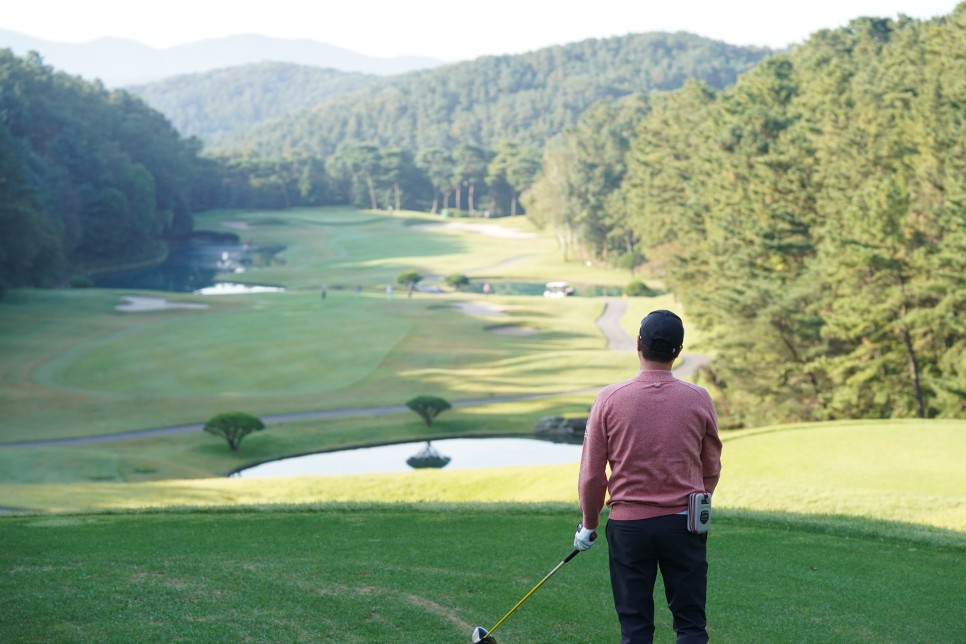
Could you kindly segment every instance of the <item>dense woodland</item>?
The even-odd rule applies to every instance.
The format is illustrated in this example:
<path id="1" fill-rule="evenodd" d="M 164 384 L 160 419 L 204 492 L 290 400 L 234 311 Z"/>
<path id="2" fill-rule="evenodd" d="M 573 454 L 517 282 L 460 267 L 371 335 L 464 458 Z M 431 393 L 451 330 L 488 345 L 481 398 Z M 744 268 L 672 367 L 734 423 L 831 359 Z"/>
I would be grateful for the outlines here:
<path id="1" fill-rule="evenodd" d="M 965 2 L 949 17 L 932 21 L 860 19 L 841 29 L 820 32 L 786 55 L 739 49 L 684 35 L 653 35 L 585 42 L 516 56 L 490 58 L 379 81 L 356 89 L 321 82 L 318 96 L 347 92 L 308 112 L 271 121 L 207 152 L 135 96 L 57 73 L 35 56 L 22 59 L 0 51 L 0 286 L 48 286 L 90 268 L 141 261 L 163 253 L 163 238 L 191 231 L 191 211 L 212 207 L 273 208 L 328 204 L 508 215 L 525 210 L 535 222 L 555 230 L 564 254 L 632 269 L 645 264 L 673 290 L 717 357 L 700 378 L 714 393 L 725 426 L 864 417 L 965 417 L 966 411 L 966 11 Z M 253 118 L 269 91 L 249 91 L 231 119 Z M 287 95 L 294 102 L 312 94 L 308 90 Z M 197 78 L 177 91 L 196 92 Z"/>
<path id="2" fill-rule="evenodd" d="M 55 285 L 82 271 L 161 258 L 165 252 L 163 237 L 191 232 L 192 212 L 212 204 L 204 200 L 203 180 L 213 163 L 200 158 L 200 141 L 182 138 L 163 116 L 132 95 L 121 91 L 108 92 L 101 86 L 53 70 L 34 54 L 20 59 L 7 50 L 0 50 L 0 292 L 9 287 Z"/>
<path id="3" fill-rule="evenodd" d="M 731 425 L 857 417 L 963 417 L 966 412 L 966 2 L 946 19 L 930 22 L 861 19 L 844 29 L 820 32 L 790 54 L 771 57 L 726 90 L 717 92 L 698 82 L 638 103 L 598 106 L 584 114 L 579 123 L 546 147 L 540 177 L 524 197 L 531 217 L 554 228 L 568 252 L 632 263 L 646 259 L 659 269 L 696 324 L 708 331 L 716 359 L 703 381 L 714 390 L 722 417 Z"/>

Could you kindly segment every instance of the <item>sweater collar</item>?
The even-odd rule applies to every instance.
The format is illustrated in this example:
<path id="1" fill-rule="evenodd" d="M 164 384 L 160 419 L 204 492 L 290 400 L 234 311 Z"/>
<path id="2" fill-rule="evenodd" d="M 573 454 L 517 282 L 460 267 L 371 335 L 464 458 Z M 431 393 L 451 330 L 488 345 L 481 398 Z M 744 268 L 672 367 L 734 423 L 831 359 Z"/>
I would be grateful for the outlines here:
<path id="1" fill-rule="evenodd" d="M 670 382 L 676 380 L 676 378 L 671 371 L 659 370 L 640 370 L 635 379 L 642 382 Z"/>

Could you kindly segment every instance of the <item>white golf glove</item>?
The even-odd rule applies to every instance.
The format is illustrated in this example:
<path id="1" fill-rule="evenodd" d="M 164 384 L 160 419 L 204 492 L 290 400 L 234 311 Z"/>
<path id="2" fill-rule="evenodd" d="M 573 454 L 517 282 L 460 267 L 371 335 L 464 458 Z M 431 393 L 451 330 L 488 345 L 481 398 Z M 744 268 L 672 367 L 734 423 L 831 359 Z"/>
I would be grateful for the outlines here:
<path id="1" fill-rule="evenodd" d="M 574 541 L 574 548 L 581 552 L 589 549 L 596 543 L 597 534 L 595 529 L 588 529 L 583 527 L 582 523 L 578 523 Z"/>

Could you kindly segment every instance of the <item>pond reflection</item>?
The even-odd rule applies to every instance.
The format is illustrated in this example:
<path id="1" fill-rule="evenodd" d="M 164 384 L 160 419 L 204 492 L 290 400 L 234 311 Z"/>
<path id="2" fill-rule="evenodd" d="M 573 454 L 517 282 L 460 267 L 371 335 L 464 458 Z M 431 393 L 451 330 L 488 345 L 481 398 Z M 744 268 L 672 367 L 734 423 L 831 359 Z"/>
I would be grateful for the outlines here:
<path id="1" fill-rule="evenodd" d="M 116 288 L 178 292 L 196 292 L 216 286 L 216 278 L 227 273 L 239 273 L 275 262 L 275 255 L 284 250 L 284 246 L 259 246 L 239 243 L 233 235 L 221 235 L 209 233 L 195 233 L 188 239 L 168 241 L 168 256 L 160 264 L 129 270 L 99 274 L 93 277 L 94 285 L 99 288 Z"/>
<path id="2" fill-rule="evenodd" d="M 415 442 L 313 454 L 277 460 L 250 467 L 231 474 L 237 478 L 318 475 L 338 475 L 372 473 L 389 473 L 414 471 L 407 461 L 426 447 L 426 441 Z M 581 444 L 558 443 L 531 438 L 461 438 L 432 441 L 432 448 L 441 455 L 450 459 L 445 466 L 446 470 L 574 463 L 580 462 Z"/>

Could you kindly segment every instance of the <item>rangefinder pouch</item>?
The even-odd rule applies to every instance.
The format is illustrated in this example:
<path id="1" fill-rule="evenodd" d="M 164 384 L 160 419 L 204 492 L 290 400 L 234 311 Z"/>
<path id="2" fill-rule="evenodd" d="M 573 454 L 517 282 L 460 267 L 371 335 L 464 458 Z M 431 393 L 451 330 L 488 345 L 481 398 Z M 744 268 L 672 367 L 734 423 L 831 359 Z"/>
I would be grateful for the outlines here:
<path id="1" fill-rule="evenodd" d="M 704 492 L 696 492 L 689 495 L 688 512 L 688 529 L 691 533 L 698 534 L 706 533 L 710 530 L 711 514 L 711 494 Z"/>

